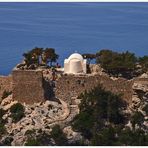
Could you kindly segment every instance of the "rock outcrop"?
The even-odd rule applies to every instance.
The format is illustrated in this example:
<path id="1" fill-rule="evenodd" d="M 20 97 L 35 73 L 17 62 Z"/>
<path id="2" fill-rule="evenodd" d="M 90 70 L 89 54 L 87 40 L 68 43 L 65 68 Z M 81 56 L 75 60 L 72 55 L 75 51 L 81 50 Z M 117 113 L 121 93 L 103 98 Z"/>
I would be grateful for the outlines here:
<path id="1" fill-rule="evenodd" d="M 146 110 L 148 110 L 148 74 L 144 74 L 138 78 L 134 81 L 134 83 L 132 87 L 133 91 L 132 101 L 129 107 L 129 111 L 131 115 L 138 111 L 139 113 L 140 111 L 144 118 L 143 124 L 142 122 L 141 128 L 142 128 L 146 131 L 148 131 L 148 115 Z"/>
<path id="2" fill-rule="evenodd" d="M 69 116 L 70 112 L 68 107 L 66 103 L 62 101 L 60 103 L 52 101 L 41 102 L 39 103 L 35 103 L 31 105 L 23 104 L 25 108 L 25 117 L 22 118 L 19 122 L 15 123 L 12 120 L 10 110 L 9 110 L 11 106 L 18 102 L 13 101 L 12 96 L 13 95 L 10 95 L 2 101 L 1 106 L 2 109 L 6 111 L 7 111 L 3 117 L 2 118 L 7 120 L 7 122 L 5 126 L 8 133 L 6 137 L 4 136 L 2 140 L 10 135 L 13 135 L 13 138 L 12 145 L 24 145 L 24 144 L 26 137 L 25 135 L 26 131 L 34 129 L 37 130 L 41 130 L 46 132 L 50 132 L 53 125 L 63 121 Z"/>
<path id="3" fill-rule="evenodd" d="M 83 139 L 82 135 L 78 132 L 73 131 L 71 126 L 68 126 L 64 128 L 63 131 L 66 135 L 69 143 L 72 144 Z"/>
<path id="4" fill-rule="evenodd" d="M 138 78 L 137 81 L 136 79 L 132 87 L 133 91 L 132 101 L 131 106 L 130 105 L 131 110 L 136 111 L 138 111 L 136 110 L 142 111 L 142 109 L 148 102 L 148 78 L 142 78 L 144 77 L 140 78 L 142 77 Z"/>

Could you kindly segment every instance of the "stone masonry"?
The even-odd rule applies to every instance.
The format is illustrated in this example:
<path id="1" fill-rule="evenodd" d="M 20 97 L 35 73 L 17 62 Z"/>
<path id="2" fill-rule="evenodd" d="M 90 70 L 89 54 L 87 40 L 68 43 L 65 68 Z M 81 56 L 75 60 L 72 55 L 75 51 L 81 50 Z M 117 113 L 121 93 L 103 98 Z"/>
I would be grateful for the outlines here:
<path id="1" fill-rule="evenodd" d="M 23 103 L 24 102 L 30 104 L 32 104 L 38 102 L 44 101 L 45 97 L 45 95 L 43 83 L 43 74 L 41 70 L 13 70 L 12 74 L 13 84 L 13 99 Z"/>
<path id="2" fill-rule="evenodd" d="M 131 103 L 132 99 L 133 89 L 132 91 L 132 86 L 134 82 L 134 78 L 133 80 L 128 80 L 121 78 L 114 78 L 110 77 L 107 75 L 97 73 L 95 74 L 80 74 L 76 75 L 68 74 L 61 74 L 61 75 L 55 82 L 55 86 L 53 90 L 51 86 L 50 88 L 50 84 L 51 80 L 46 81 L 42 70 L 13 70 L 12 74 L 13 80 L 13 99 L 23 103 L 24 102 L 29 104 L 43 101 L 46 99 L 50 99 L 55 98 L 60 99 L 67 102 L 69 104 L 72 100 L 85 91 L 89 91 L 98 85 L 102 85 L 105 89 L 112 92 L 116 94 L 120 94 L 124 97 L 123 98 L 127 103 Z"/>
<path id="3" fill-rule="evenodd" d="M 86 75 L 63 75 L 56 83 L 56 96 L 61 99 L 67 101 L 65 102 L 69 103 L 71 102 L 71 98 L 75 97 L 79 95 L 85 91 L 89 91 L 99 84 L 103 86 L 106 90 L 110 91 L 116 94 L 122 94 L 125 101 L 129 103 L 131 102 L 132 94 L 133 94 L 132 90 L 133 80 L 128 81 L 128 80 L 122 78 L 116 79 L 111 79 L 109 76 L 96 74 L 97 75 L 88 74 Z"/>

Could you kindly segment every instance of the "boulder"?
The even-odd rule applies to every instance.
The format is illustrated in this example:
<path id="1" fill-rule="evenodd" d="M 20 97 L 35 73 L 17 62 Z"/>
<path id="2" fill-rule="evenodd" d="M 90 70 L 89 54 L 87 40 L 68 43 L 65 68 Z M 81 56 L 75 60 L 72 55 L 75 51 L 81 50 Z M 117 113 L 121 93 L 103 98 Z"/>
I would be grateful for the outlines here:
<path id="1" fill-rule="evenodd" d="M 11 103 L 12 99 L 12 95 L 9 95 L 8 97 L 2 100 L 1 105 L 4 106 Z"/>
<path id="2" fill-rule="evenodd" d="M 20 136 L 15 135 L 15 137 L 13 137 L 14 139 L 11 144 L 13 146 L 23 146 L 24 144 L 25 139 L 26 141 L 26 137 L 22 136 L 24 135 Z"/>
<path id="3" fill-rule="evenodd" d="M 75 132 L 73 131 L 71 126 L 68 126 L 64 128 L 63 131 L 63 132 L 66 134 L 67 138 L 70 142 L 71 143 L 81 140 L 82 138 L 81 134 L 79 132 Z"/>
<path id="4" fill-rule="evenodd" d="M 16 104 L 17 102 L 18 104 L 18 101 L 15 101 L 11 102 L 11 103 L 4 106 L 3 109 L 6 110 L 10 109 L 12 105 Z"/>
<path id="5" fill-rule="evenodd" d="M 90 69 L 91 73 L 97 74 L 95 73 L 102 74 L 103 72 L 103 70 L 100 65 L 96 64 L 90 64 Z"/>
<path id="6" fill-rule="evenodd" d="M 144 92 L 148 92 L 148 89 L 146 85 L 142 84 L 139 82 L 140 83 L 136 82 L 137 83 L 134 83 L 132 87 L 134 91 L 135 89 L 136 91 L 139 90 Z"/>
<path id="7" fill-rule="evenodd" d="M 148 71 L 147 73 L 143 73 L 140 77 L 141 78 L 148 78 Z"/>

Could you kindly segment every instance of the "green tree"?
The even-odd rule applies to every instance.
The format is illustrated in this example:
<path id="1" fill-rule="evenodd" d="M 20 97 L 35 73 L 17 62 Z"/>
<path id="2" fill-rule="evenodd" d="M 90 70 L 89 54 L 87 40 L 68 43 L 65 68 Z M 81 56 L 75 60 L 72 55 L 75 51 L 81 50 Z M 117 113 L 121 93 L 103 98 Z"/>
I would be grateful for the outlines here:
<path id="1" fill-rule="evenodd" d="M 124 117 L 121 113 L 120 110 L 123 105 L 124 107 L 124 103 L 126 103 L 122 100 L 118 98 L 120 97 L 116 95 L 112 95 L 112 96 L 108 98 L 108 106 L 107 111 L 108 121 L 112 123 L 117 124 L 124 123 L 125 118 Z"/>
<path id="2" fill-rule="evenodd" d="M 55 125 L 52 129 L 51 134 L 51 138 L 53 138 L 56 144 L 56 145 L 61 146 L 67 145 L 67 140 L 66 136 L 63 132 L 59 125 Z"/>
<path id="3" fill-rule="evenodd" d="M 139 63 L 142 67 L 143 72 L 147 72 L 148 70 L 148 56 L 142 56 L 144 57 L 140 57 L 138 60 Z"/>
<path id="4" fill-rule="evenodd" d="M 82 55 L 85 60 L 86 58 L 89 65 L 91 61 L 96 58 L 96 55 L 94 54 L 86 53 Z"/>
<path id="5" fill-rule="evenodd" d="M 50 66 L 52 66 L 52 63 L 57 61 L 57 60 L 59 57 L 58 53 L 57 55 L 54 48 L 48 48 L 44 49 L 42 48 L 36 47 L 26 53 L 23 54 L 25 63 L 27 66 L 28 67 L 32 65 L 33 64 L 37 66 L 42 65 L 47 65 L 50 61 Z"/>
<path id="6" fill-rule="evenodd" d="M 101 86 L 97 86 L 89 92 L 86 92 L 80 95 L 79 98 L 80 100 L 81 98 L 81 104 L 79 105 L 80 111 L 80 113 L 73 118 L 72 126 L 75 131 L 77 131 L 81 132 L 84 137 L 91 140 L 93 137 L 97 136 L 101 129 L 102 130 L 104 128 L 106 123 L 108 124 L 112 124 L 117 125 L 115 124 L 120 124 L 124 123 L 124 120 L 123 115 L 122 115 L 120 110 L 122 109 L 121 96 L 112 94 L 111 92 L 107 91 L 104 90 Z"/>
<path id="7" fill-rule="evenodd" d="M 126 128 L 120 132 L 119 137 L 120 145 L 122 145 L 127 146 L 132 145 L 133 141 L 133 133 L 130 128 Z"/>
<path id="8" fill-rule="evenodd" d="M 38 65 L 40 64 L 40 58 L 42 54 L 43 50 L 43 48 L 40 48 L 36 47 L 30 51 L 31 54 L 33 58 L 34 56 L 34 63 Z"/>
<path id="9" fill-rule="evenodd" d="M 111 65 L 113 56 L 117 55 L 118 54 L 110 50 L 106 49 L 105 49 L 103 50 L 102 50 L 96 53 L 96 63 L 100 63 L 101 65 L 104 69 L 109 69 L 107 70 L 111 69 Z"/>
<path id="10" fill-rule="evenodd" d="M 33 65 L 32 53 L 30 52 L 26 53 L 23 53 L 25 63 L 28 68 L 32 63 Z"/>
<path id="11" fill-rule="evenodd" d="M 135 55 L 134 54 L 127 51 L 122 53 L 118 53 L 110 50 L 103 50 L 99 51 L 96 55 L 96 63 L 99 63 L 102 67 L 103 68 L 110 74 L 114 75 L 115 76 L 119 76 L 117 75 L 122 74 L 122 76 L 126 78 L 130 78 L 132 77 L 135 70 L 137 59 Z"/>
<path id="12" fill-rule="evenodd" d="M 133 131 L 133 141 L 132 145 L 135 146 L 147 146 L 148 144 L 148 140 L 146 136 L 148 136 L 148 134 L 143 131 L 144 130 L 138 129 L 135 131 Z"/>
<path id="13" fill-rule="evenodd" d="M 82 132 L 83 136 L 89 139 L 92 137 L 91 127 L 92 128 L 94 124 L 94 120 L 91 110 L 90 112 L 88 111 L 86 112 L 80 112 L 80 114 L 74 118 L 73 124 L 73 128 L 77 131 L 78 131 Z"/>
<path id="14" fill-rule="evenodd" d="M 11 115 L 12 118 L 14 122 L 17 122 L 23 118 L 25 114 L 24 115 L 25 108 L 24 107 L 21 103 L 17 103 L 13 105 L 12 105 L 10 109 Z"/>
<path id="15" fill-rule="evenodd" d="M 10 92 L 5 90 L 2 95 L 2 100 L 6 98 L 13 93 L 12 92 L 11 90 Z"/>
<path id="16" fill-rule="evenodd" d="M 5 120 L 2 118 L 6 111 L 4 111 L 1 107 L 0 110 L 0 138 L 6 133 L 6 129 L 5 126 L 6 120 Z"/>
<path id="17" fill-rule="evenodd" d="M 134 113 L 131 118 L 131 122 L 134 129 L 135 127 L 136 123 L 138 126 L 142 126 L 141 125 L 144 121 L 144 117 L 142 113 L 137 111 L 137 112 Z"/>
<path id="18" fill-rule="evenodd" d="M 0 122 L 0 137 L 1 139 L 3 135 L 7 133 L 5 132 L 7 132 L 5 127 L 3 123 L 2 125 Z"/>
<path id="19" fill-rule="evenodd" d="M 41 129 L 37 131 L 33 129 L 31 130 L 26 131 L 25 136 L 27 136 L 27 140 L 25 144 L 27 146 L 44 146 L 53 145 L 51 141 L 51 136 L 43 131 Z M 40 134 L 37 134 L 38 133 Z"/>
<path id="20" fill-rule="evenodd" d="M 5 146 L 11 146 L 11 142 L 13 141 L 13 138 L 9 136 L 7 137 L 2 141 L 2 145 Z"/>
<path id="21" fill-rule="evenodd" d="M 25 142 L 25 146 L 43 146 L 39 144 L 41 143 L 36 139 L 28 139 L 26 143 Z"/>
<path id="22" fill-rule="evenodd" d="M 4 111 L 1 107 L 0 110 L 0 137 L 1 139 L 3 135 L 7 133 L 5 126 L 6 121 L 2 118 L 6 111 Z"/>
<path id="23" fill-rule="evenodd" d="M 148 142 L 148 134 L 143 131 L 144 130 L 138 129 L 133 131 L 129 128 L 126 128 L 122 130 L 119 135 L 119 140 L 118 140 L 120 143 L 120 145 L 127 146 L 146 146 L 148 144 L 147 140 Z"/>
<path id="24" fill-rule="evenodd" d="M 1 107 L 0 109 L 0 120 L 1 120 L 6 111 L 4 111 Z"/>
<path id="25" fill-rule="evenodd" d="M 55 53 L 55 49 L 53 48 L 46 48 L 43 53 L 42 61 L 43 59 L 46 64 L 49 62 L 50 62 L 50 66 L 52 66 L 52 63 L 57 61 L 57 60 L 59 57 L 59 55 Z"/>
<path id="26" fill-rule="evenodd" d="M 143 111 L 145 111 L 148 116 L 148 104 L 146 104 L 143 109 Z"/>
<path id="27" fill-rule="evenodd" d="M 112 146 L 116 145 L 116 142 L 117 140 L 115 136 L 116 135 L 115 130 L 114 128 L 110 126 L 110 127 L 105 128 L 100 131 L 94 135 L 91 141 L 91 145 L 98 146 Z"/>

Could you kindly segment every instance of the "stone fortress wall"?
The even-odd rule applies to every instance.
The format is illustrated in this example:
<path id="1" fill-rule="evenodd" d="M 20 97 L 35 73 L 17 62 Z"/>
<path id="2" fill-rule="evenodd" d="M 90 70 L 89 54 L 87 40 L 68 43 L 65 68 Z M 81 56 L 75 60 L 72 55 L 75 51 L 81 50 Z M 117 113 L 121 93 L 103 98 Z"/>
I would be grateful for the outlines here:
<path id="1" fill-rule="evenodd" d="M 131 100 L 133 92 L 132 90 L 133 80 L 128 81 L 122 78 L 121 78 L 114 80 L 109 77 L 110 76 L 102 75 L 97 75 L 99 74 L 93 75 L 89 74 L 87 75 L 65 75 L 60 78 L 56 83 L 56 96 L 61 99 L 64 100 L 69 103 L 72 99 L 70 98 L 76 97 L 85 91 L 85 90 L 88 91 L 92 89 L 96 86 L 100 84 L 101 85 L 107 90 L 108 90 L 116 94 L 121 94 L 123 95 L 123 99 L 127 101 L 129 104 L 131 101 Z"/>
<path id="2" fill-rule="evenodd" d="M 10 90 L 13 90 L 13 99 L 23 103 L 24 102 L 31 104 L 33 103 L 45 101 L 45 99 L 47 99 L 51 98 L 50 94 L 52 94 L 57 98 L 65 101 L 69 103 L 80 94 L 84 92 L 85 90 L 88 91 L 90 90 L 99 84 L 101 84 L 105 89 L 110 91 L 116 94 L 123 94 L 123 99 L 125 99 L 129 104 L 130 102 L 131 104 L 133 91 L 132 86 L 135 80 L 137 79 L 128 80 L 121 78 L 117 78 L 119 79 L 112 78 L 107 75 L 97 73 L 95 74 L 74 75 L 70 74 L 62 74 L 55 82 L 55 86 L 53 90 L 50 86 L 50 81 L 45 81 L 42 70 L 13 70 L 12 75 L 12 77 L 4 78 L 2 78 L 5 83 Z M 2 83 L 1 79 L 0 77 L 0 82 Z"/>
<path id="3" fill-rule="evenodd" d="M 96 74 L 95 75 L 91 74 L 81 75 L 63 74 L 55 83 L 55 97 L 68 101 L 69 103 L 72 97 L 76 97 L 80 94 L 86 90 L 88 91 L 90 90 L 99 84 L 100 84 L 107 90 L 109 90 L 116 94 L 123 94 L 123 98 L 128 102 L 130 103 L 132 95 L 132 90 L 133 80 L 128 81 L 122 78 L 116 79 L 115 80 L 106 75 L 102 75 Z M 10 90 L 13 88 L 13 98 L 14 100 L 18 100 L 20 102 L 25 102 L 30 104 L 32 103 L 44 101 L 46 97 L 47 92 L 49 93 L 51 92 L 50 87 L 45 85 L 43 77 L 42 70 L 38 71 L 34 70 L 14 70 L 12 73 L 12 79 L 10 76 L 9 78 L 3 78 L 3 80 Z M 5 79 L 8 81 L 6 83 Z M 46 82 L 46 85 L 48 83 L 50 82 Z M 13 80 L 13 84 L 12 86 L 12 82 Z"/>
<path id="4" fill-rule="evenodd" d="M 30 104 L 32 104 L 36 102 L 40 102 L 44 100 L 45 96 L 43 95 L 45 94 L 43 86 L 43 76 L 42 71 L 38 70 L 39 71 L 33 70 L 13 70 L 12 74 L 13 82 L 13 99 L 23 103 L 24 102 Z"/>

